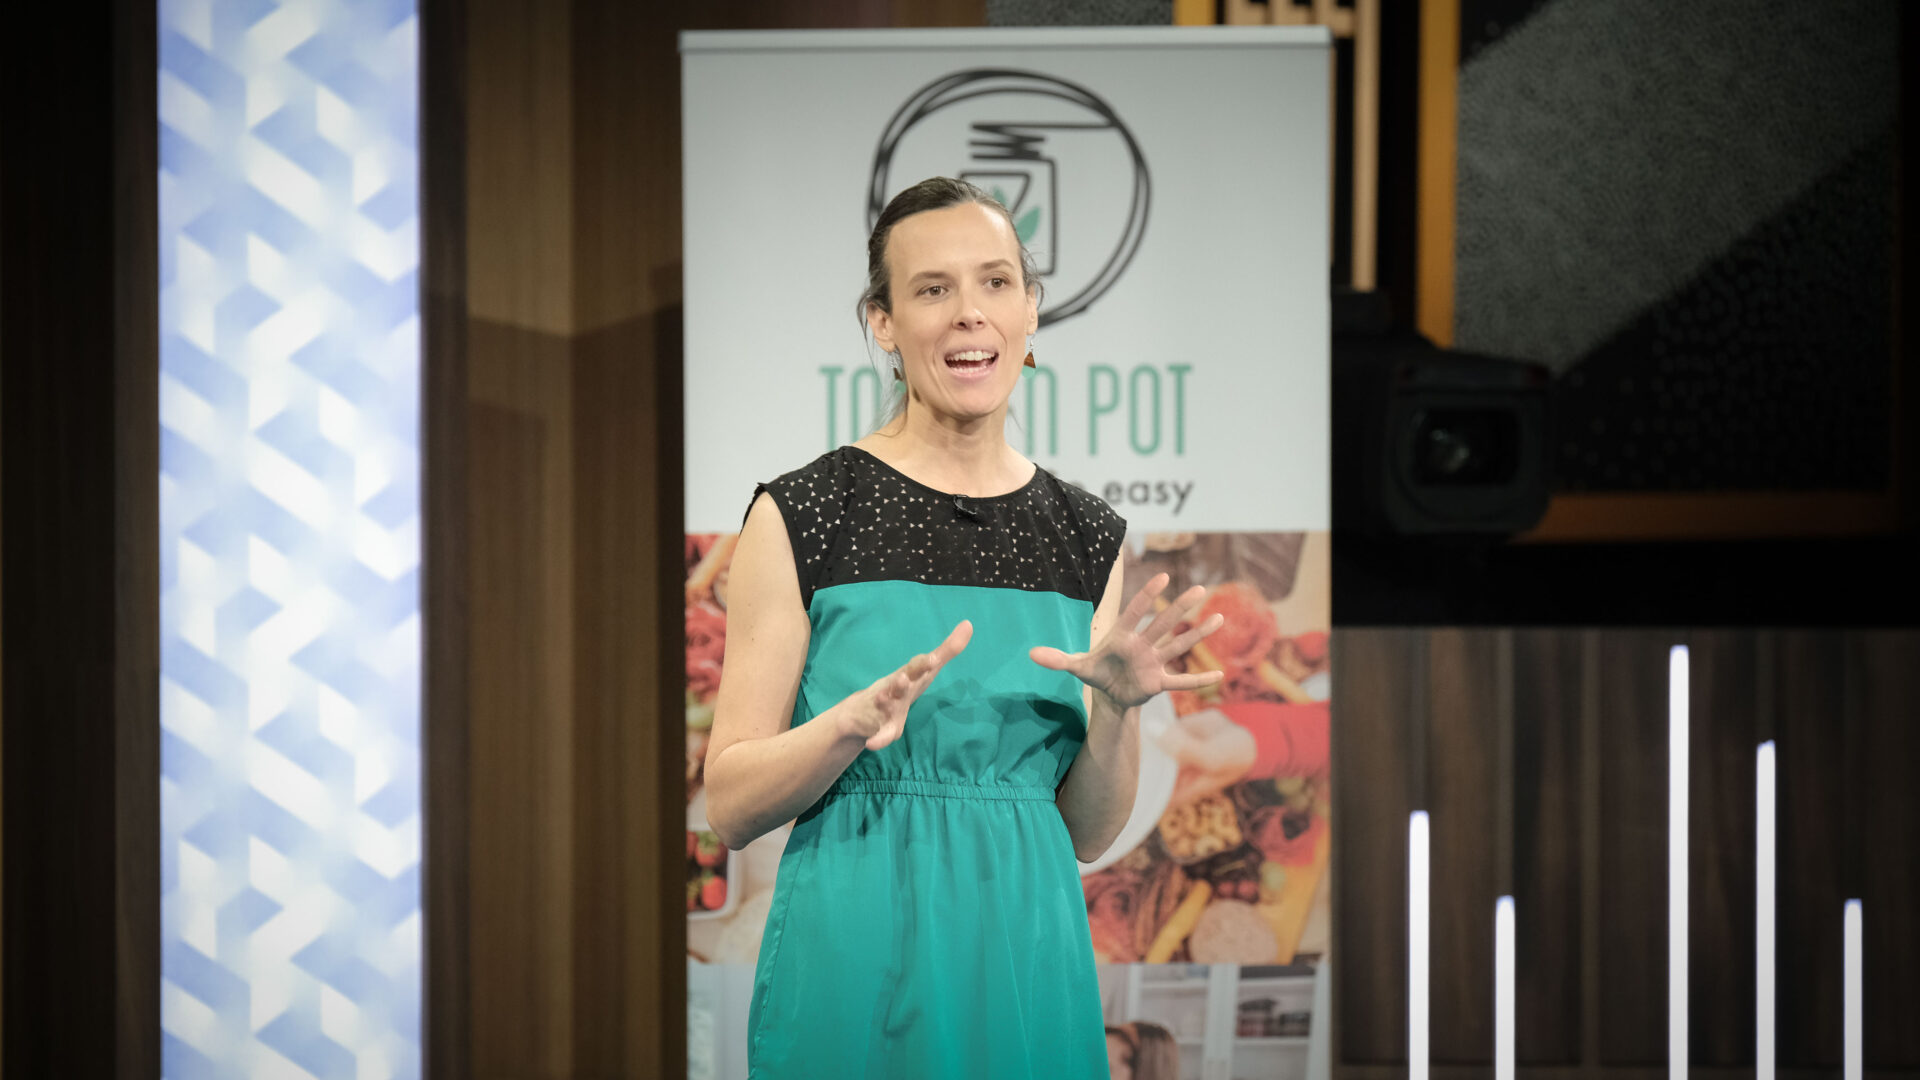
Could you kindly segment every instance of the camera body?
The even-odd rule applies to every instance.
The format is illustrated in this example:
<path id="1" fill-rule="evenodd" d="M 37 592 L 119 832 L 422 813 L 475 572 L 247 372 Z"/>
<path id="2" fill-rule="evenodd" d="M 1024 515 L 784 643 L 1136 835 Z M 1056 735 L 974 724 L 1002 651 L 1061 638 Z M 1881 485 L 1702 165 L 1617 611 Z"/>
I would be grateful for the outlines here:
<path id="1" fill-rule="evenodd" d="M 1333 341 L 1334 469 L 1334 527 L 1376 536 L 1510 536 L 1533 526 L 1544 513 L 1550 491 L 1549 374 L 1542 365 L 1442 350 L 1417 335 L 1339 335 Z"/>

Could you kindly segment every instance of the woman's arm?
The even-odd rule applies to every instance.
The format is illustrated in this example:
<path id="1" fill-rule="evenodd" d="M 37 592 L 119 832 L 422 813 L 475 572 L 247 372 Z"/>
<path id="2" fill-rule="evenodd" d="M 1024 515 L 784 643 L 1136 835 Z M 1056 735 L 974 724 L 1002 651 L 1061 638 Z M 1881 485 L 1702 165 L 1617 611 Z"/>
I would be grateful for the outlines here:
<path id="1" fill-rule="evenodd" d="M 1114 842 L 1130 814 L 1137 787 L 1139 750 L 1138 707 L 1122 707 L 1104 692 L 1089 686 L 1084 688 L 1089 733 L 1056 796 L 1058 808 L 1066 824 L 1077 859 L 1092 862 Z M 1110 578 L 1092 620 L 1090 642 L 1103 642 L 1118 613 L 1122 587 L 1124 559 L 1116 557 Z"/>
<path id="2" fill-rule="evenodd" d="M 810 640 L 810 623 L 801 604 L 792 548 L 782 518 L 771 497 L 763 494 L 750 509 L 730 566 L 727 642 L 705 768 L 708 823 L 727 847 L 737 849 L 796 816 L 818 800 L 863 749 L 880 749 L 899 735 L 910 707 L 946 661 L 966 646 L 972 627 L 964 621 L 933 654 L 923 654 L 795 729 L 789 723 Z"/>

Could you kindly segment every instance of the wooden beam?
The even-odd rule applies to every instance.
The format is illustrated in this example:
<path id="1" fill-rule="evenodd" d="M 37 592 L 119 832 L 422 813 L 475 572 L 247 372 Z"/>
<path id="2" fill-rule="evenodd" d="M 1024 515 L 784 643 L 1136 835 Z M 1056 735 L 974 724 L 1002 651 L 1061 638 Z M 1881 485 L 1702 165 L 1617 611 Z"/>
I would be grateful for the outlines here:
<path id="1" fill-rule="evenodd" d="M 1351 244 L 1351 285 L 1355 290 L 1371 292 L 1377 285 L 1381 9 L 1379 0 L 1356 0 L 1351 14 L 1355 16 L 1354 43 Z"/>
<path id="2" fill-rule="evenodd" d="M 1450 348 L 1453 340 L 1453 325 L 1457 101 L 1457 77 L 1459 46 L 1459 0 L 1428 0 L 1420 6 L 1420 85 L 1418 145 L 1418 201 L 1416 235 L 1416 329 L 1437 345 Z"/>

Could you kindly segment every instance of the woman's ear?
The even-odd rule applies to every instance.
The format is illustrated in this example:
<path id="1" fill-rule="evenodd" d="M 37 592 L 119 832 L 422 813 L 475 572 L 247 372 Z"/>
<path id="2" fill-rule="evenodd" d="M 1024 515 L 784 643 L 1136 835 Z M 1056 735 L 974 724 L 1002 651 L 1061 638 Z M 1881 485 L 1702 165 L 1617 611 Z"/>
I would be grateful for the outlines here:
<path id="1" fill-rule="evenodd" d="M 1029 335 L 1037 333 L 1038 325 L 1038 307 L 1039 299 L 1037 290 L 1029 288 L 1027 295 L 1027 304 L 1028 318 L 1025 332 Z"/>
<path id="2" fill-rule="evenodd" d="M 870 331 L 876 343 L 884 352 L 891 353 L 897 351 L 892 331 L 890 314 L 875 304 L 869 304 L 867 311 L 867 319 Z"/>

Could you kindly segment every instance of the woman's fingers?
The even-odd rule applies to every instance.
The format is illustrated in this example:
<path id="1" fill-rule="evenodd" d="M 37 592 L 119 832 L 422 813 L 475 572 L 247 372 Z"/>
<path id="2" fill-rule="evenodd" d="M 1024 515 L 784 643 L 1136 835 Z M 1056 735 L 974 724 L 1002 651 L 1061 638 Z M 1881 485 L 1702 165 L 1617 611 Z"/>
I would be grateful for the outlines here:
<path id="1" fill-rule="evenodd" d="M 1072 671 L 1079 654 L 1069 654 L 1057 648 L 1049 646 L 1036 646 L 1029 651 L 1030 658 L 1036 663 L 1051 670 Z"/>
<path id="2" fill-rule="evenodd" d="M 901 734 L 910 708 L 947 662 L 967 647 L 973 632 L 971 621 L 962 621 L 932 653 L 918 654 L 875 686 L 875 700 L 879 724 L 865 742 L 868 750 L 878 750 L 895 741 Z"/>
<path id="3" fill-rule="evenodd" d="M 1187 691 L 1200 689 L 1217 684 L 1225 678 L 1224 673 L 1220 671 L 1209 671 L 1189 674 L 1167 673 L 1162 689 L 1172 691 Z"/>
<path id="4" fill-rule="evenodd" d="M 974 628 L 969 620 L 963 620 L 953 630 L 933 654 L 932 658 L 937 668 L 965 649 L 970 641 Z"/>
<path id="5" fill-rule="evenodd" d="M 1131 628 L 1139 626 L 1141 622 L 1154 607 L 1155 600 L 1168 584 L 1171 578 L 1163 572 L 1152 577 L 1131 600 L 1121 614 L 1116 624 L 1120 628 Z"/>
<path id="6" fill-rule="evenodd" d="M 914 686 L 921 688 L 951 659 L 966 648 L 972 636 L 972 623 L 963 620 L 933 652 L 916 655 L 898 671 Z"/>
<path id="7" fill-rule="evenodd" d="M 1182 593 L 1156 615 L 1152 623 L 1139 633 L 1149 641 L 1157 641 L 1164 637 L 1189 616 L 1205 599 L 1207 592 L 1204 586 L 1194 585 Z"/>
<path id="8" fill-rule="evenodd" d="M 1196 643 L 1220 629 L 1224 624 L 1224 616 L 1216 613 L 1201 623 L 1161 644 L 1158 650 L 1158 655 L 1163 661 L 1172 659 L 1185 655 Z"/>

